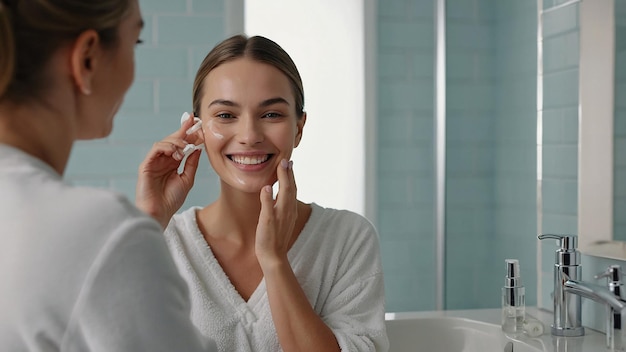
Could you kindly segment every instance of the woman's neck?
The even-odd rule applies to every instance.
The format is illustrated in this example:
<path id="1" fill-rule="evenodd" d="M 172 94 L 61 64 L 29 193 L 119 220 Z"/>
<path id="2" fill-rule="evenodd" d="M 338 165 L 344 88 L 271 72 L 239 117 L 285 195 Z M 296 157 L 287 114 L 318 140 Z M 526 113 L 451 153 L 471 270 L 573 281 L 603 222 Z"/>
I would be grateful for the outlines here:
<path id="1" fill-rule="evenodd" d="M 201 210 L 198 214 L 199 219 L 199 223 L 204 224 L 203 232 L 205 236 L 220 238 L 221 237 L 227 237 L 231 240 L 243 243 L 248 242 L 254 243 L 255 234 L 261 208 L 260 195 L 255 193 L 246 193 L 230 189 L 229 186 L 222 185 L 222 190 L 219 197 L 215 202 Z"/>
<path id="2" fill-rule="evenodd" d="M 0 106 L 0 143 L 17 148 L 49 165 L 62 176 L 69 158 L 74 140 L 74 134 L 67 117 L 55 110 L 36 104 L 18 106 L 4 101 Z"/>

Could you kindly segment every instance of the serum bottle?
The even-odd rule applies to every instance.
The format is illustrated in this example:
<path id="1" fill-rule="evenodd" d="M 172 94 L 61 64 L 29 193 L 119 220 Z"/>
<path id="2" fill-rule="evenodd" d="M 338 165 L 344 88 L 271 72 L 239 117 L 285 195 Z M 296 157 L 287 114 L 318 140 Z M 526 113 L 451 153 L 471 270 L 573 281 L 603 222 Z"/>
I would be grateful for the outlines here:
<path id="1" fill-rule="evenodd" d="M 525 289 L 521 281 L 519 263 L 517 259 L 505 259 L 506 269 L 505 283 L 502 289 L 502 317 L 501 324 L 502 330 L 506 333 L 524 333 L 525 307 Z"/>

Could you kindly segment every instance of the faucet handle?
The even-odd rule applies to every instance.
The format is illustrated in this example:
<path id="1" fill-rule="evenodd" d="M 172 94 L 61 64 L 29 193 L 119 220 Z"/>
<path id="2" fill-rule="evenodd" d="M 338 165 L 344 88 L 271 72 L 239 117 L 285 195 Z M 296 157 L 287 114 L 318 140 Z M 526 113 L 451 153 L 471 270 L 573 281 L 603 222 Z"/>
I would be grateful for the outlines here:
<path id="1" fill-rule="evenodd" d="M 596 279 L 600 279 L 606 277 L 608 281 L 609 286 L 621 285 L 621 280 L 623 276 L 626 276 L 626 274 L 622 273 L 621 265 L 610 265 L 605 271 L 597 274 L 593 277 Z"/>

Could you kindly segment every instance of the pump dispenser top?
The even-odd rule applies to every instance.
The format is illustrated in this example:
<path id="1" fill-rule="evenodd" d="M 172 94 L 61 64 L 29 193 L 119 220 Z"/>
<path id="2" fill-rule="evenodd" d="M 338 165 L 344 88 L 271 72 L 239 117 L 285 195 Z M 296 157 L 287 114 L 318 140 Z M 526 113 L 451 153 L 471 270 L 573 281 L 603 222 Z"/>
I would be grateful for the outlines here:
<path id="1" fill-rule="evenodd" d="M 502 291 L 502 330 L 509 333 L 519 333 L 523 332 L 523 327 L 525 316 L 525 289 L 521 281 L 519 262 L 517 259 L 505 259 L 506 269 L 505 282 Z"/>
<path id="2" fill-rule="evenodd" d="M 506 267 L 505 287 L 516 287 L 521 285 L 521 280 L 519 270 L 519 261 L 516 259 L 505 259 Z"/>

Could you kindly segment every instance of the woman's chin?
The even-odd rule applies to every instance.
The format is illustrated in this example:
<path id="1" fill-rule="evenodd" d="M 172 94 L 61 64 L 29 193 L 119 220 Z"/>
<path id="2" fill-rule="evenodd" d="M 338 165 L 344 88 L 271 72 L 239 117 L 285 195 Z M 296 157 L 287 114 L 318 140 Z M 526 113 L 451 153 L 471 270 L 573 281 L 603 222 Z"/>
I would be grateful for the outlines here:
<path id="1" fill-rule="evenodd" d="M 231 187 L 241 192 L 245 193 L 254 194 L 258 195 L 261 191 L 266 185 L 273 185 L 275 182 L 270 183 L 269 181 L 263 182 L 257 180 L 251 181 L 247 181 L 238 179 L 230 183 Z"/>

